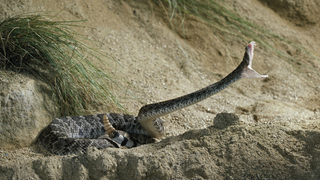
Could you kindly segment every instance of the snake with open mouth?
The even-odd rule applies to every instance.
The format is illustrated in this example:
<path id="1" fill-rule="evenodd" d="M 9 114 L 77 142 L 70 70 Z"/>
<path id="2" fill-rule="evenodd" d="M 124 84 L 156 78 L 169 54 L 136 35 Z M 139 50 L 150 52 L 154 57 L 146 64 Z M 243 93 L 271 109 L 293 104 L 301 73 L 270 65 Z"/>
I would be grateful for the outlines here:
<path id="1" fill-rule="evenodd" d="M 158 138 L 164 136 L 164 129 L 163 122 L 160 117 L 199 102 L 219 92 L 241 78 L 253 78 L 264 79 L 269 75 L 261 75 L 251 68 L 254 54 L 254 48 L 256 44 L 253 40 L 246 46 L 244 56 L 242 61 L 238 67 L 224 78 L 217 82 L 199 90 L 183 96 L 173 99 L 157 103 L 145 105 L 140 110 L 137 116 L 123 114 L 109 113 L 84 116 L 63 117 L 54 119 L 40 134 L 38 139 L 45 148 L 54 154 L 63 155 L 76 153 L 80 151 L 85 153 L 89 147 L 95 147 L 98 149 L 103 149 L 109 147 L 118 147 L 125 146 L 129 148 L 142 144 L 154 142 L 154 138 Z"/>

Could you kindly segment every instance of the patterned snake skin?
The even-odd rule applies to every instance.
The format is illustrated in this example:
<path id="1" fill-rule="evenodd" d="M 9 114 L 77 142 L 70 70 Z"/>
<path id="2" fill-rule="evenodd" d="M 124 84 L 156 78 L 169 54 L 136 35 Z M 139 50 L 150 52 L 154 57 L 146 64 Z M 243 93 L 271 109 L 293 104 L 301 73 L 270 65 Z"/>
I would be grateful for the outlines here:
<path id="1" fill-rule="evenodd" d="M 106 131 L 103 122 L 103 114 L 96 115 L 65 117 L 57 118 L 52 121 L 47 128 L 43 130 L 39 136 L 39 140 L 45 148 L 54 154 L 62 155 L 75 153 L 79 151 L 85 153 L 89 147 L 95 147 L 98 149 L 103 149 L 109 147 L 120 147 L 121 145 L 116 142 L 106 134 L 105 135 Z M 127 114 L 106 113 L 110 123 L 115 129 L 120 130 L 121 134 L 132 140 L 141 144 L 149 143 L 150 142 L 154 142 L 153 138 L 147 135 L 146 131 L 137 120 L 137 116 L 125 115 Z M 154 121 L 159 125 L 157 126 L 163 127 L 163 122 L 159 118 Z"/>
<path id="2" fill-rule="evenodd" d="M 110 123 L 116 130 L 120 130 L 120 134 L 136 143 L 142 144 L 147 143 L 154 142 L 153 140 L 164 135 L 164 128 L 163 123 L 160 117 L 175 111 L 191 105 L 203 100 L 217 93 L 239 79 L 244 78 L 258 78 L 260 79 L 268 77 L 267 75 L 260 75 L 251 68 L 255 43 L 256 42 L 250 42 L 246 48 L 243 60 L 237 68 L 222 80 L 197 91 L 174 99 L 144 106 L 140 110 L 138 116 L 110 113 L 106 113 L 108 119 Z M 98 149 L 103 149 L 109 147 L 119 147 L 125 145 L 127 142 L 116 142 L 113 138 L 106 135 L 105 125 L 103 119 L 104 114 L 98 114 L 98 115 L 63 117 L 53 120 L 48 127 L 41 132 L 39 136 L 39 140 L 44 147 L 52 153 L 62 155 L 75 153 L 80 151 L 85 153 L 89 147 L 95 147 Z"/>

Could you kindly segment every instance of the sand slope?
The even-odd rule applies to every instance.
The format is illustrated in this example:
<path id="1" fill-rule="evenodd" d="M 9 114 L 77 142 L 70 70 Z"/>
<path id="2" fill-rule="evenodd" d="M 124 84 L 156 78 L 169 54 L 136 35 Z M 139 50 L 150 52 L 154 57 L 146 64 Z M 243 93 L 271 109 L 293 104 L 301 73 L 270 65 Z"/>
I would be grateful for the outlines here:
<path id="1" fill-rule="evenodd" d="M 267 80 L 242 80 L 232 85 L 222 92 L 200 103 L 163 117 L 166 122 L 166 137 L 160 143 L 147 145 L 132 149 L 108 149 L 101 151 L 91 149 L 87 155 L 62 156 L 47 156 L 30 147 L 9 151 L 0 149 L 0 179 L 129 179 L 221 179 L 320 179 L 320 143 L 319 118 L 320 112 L 319 89 L 320 78 L 313 72 L 301 73 L 293 66 L 257 44 L 256 48 L 253 67 L 258 73 L 270 75 Z M 111 69 L 93 61 L 103 69 L 118 77 L 124 77 L 137 88 L 129 86 L 127 91 L 135 94 L 142 102 L 151 103 L 174 98 L 199 89 L 219 80 L 233 70 L 241 61 L 245 47 L 249 41 L 235 41 L 230 37 L 216 32 L 191 17 L 185 23 L 185 40 L 170 29 L 166 15 L 154 1 L 125 1 L 99 0 L 90 2 L 81 0 L 47 1 L 32 0 L 27 2 L 15 1 L 4 1 L 0 6 L 1 17 L 24 12 L 32 12 L 41 10 L 52 11 L 64 10 L 57 16 L 69 20 L 89 20 L 84 24 L 89 27 L 76 29 L 91 39 L 98 41 L 98 47 L 112 54 L 122 65 L 113 64 L 117 69 Z M 251 0 L 242 2 L 227 0 L 228 6 L 246 19 L 306 47 L 316 53 L 320 47 L 319 38 L 319 4 L 314 0 L 302 1 L 279 1 Z M 274 43 L 274 47 L 281 50 L 318 70 L 320 66 L 320 62 L 282 43 Z M 137 100 L 124 98 L 123 105 L 135 115 L 143 104 Z M 220 122 L 236 121 L 233 125 L 218 129 Z M 101 111 L 106 111 L 102 106 Z"/>

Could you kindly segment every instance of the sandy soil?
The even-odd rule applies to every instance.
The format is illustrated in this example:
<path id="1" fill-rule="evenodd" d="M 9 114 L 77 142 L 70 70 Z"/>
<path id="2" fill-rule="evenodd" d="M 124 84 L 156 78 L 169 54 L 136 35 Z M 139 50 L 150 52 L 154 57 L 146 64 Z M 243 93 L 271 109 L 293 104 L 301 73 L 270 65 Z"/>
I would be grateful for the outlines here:
<path id="1" fill-rule="evenodd" d="M 274 47 L 300 60 L 297 66 L 293 66 L 280 58 L 272 51 L 256 46 L 253 68 L 261 74 L 268 74 L 269 78 L 263 81 L 246 79 L 235 83 L 222 92 L 200 103 L 163 117 L 166 123 L 166 137 L 159 143 L 129 150 L 123 149 L 115 149 L 91 152 L 87 155 L 79 155 L 62 157 L 45 155 L 32 148 L 25 148 L 12 151 L 0 150 L 0 179 L 126 179 L 125 172 L 135 179 L 156 179 L 160 177 L 164 179 L 242 179 L 320 179 L 320 145 L 319 120 L 320 112 L 319 87 L 320 81 L 315 72 L 299 72 L 301 64 L 308 64 L 319 71 L 320 61 L 311 58 L 304 53 L 282 43 L 273 43 Z M 241 62 L 245 47 L 249 41 L 241 40 L 234 41 L 230 36 L 215 32 L 190 16 L 185 23 L 185 39 L 173 32 L 168 24 L 168 19 L 163 10 L 152 1 L 115 1 L 109 0 L 85 1 L 81 0 L 49 1 L 32 0 L 27 2 L 6 0 L 0 6 L 0 17 L 21 13 L 39 11 L 63 11 L 58 15 L 61 19 L 72 20 L 88 19 L 84 24 L 91 28 L 79 28 L 78 31 L 98 42 L 99 48 L 112 54 L 122 65 L 113 64 L 116 69 L 100 66 L 114 76 L 126 78 L 132 85 L 122 84 L 127 88 L 127 92 L 133 93 L 138 99 L 130 98 L 128 94 L 117 94 L 123 97 L 123 104 L 134 115 L 144 103 L 151 103 L 174 98 L 199 89 L 219 80 L 233 70 Z M 318 52 L 320 47 L 319 18 L 320 5 L 314 0 L 302 1 L 282 1 L 252 0 L 240 3 L 234 0 L 226 0 L 227 6 L 249 21 L 306 47 L 313 52 Z M 239 116 L 239 122 L 235 125 L 219 130 L 213 126 L 216 115 L 223 112 Z M 68 169 L 69 165 L 74 165 L 74 169 Z M 99 111 L 107 111 L 102 106 Z M 96 65 L 102 65 L 93 60 Z"/>

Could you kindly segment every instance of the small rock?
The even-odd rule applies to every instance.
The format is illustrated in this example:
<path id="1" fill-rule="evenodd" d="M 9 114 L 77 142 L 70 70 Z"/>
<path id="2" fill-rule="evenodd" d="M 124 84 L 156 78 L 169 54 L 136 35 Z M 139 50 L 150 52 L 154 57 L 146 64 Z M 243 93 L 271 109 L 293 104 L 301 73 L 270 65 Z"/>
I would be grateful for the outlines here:
<path id="1" fill-rule="evenodd" d="M 229 126 L 235 125 L 239 124 L 240 120 L 239 122 L 239 117 L 236 115 L 232 113 L 219 113 L 214 119 L 214 127 L 218 129 L 223 129 L 228 127 Z"/>

